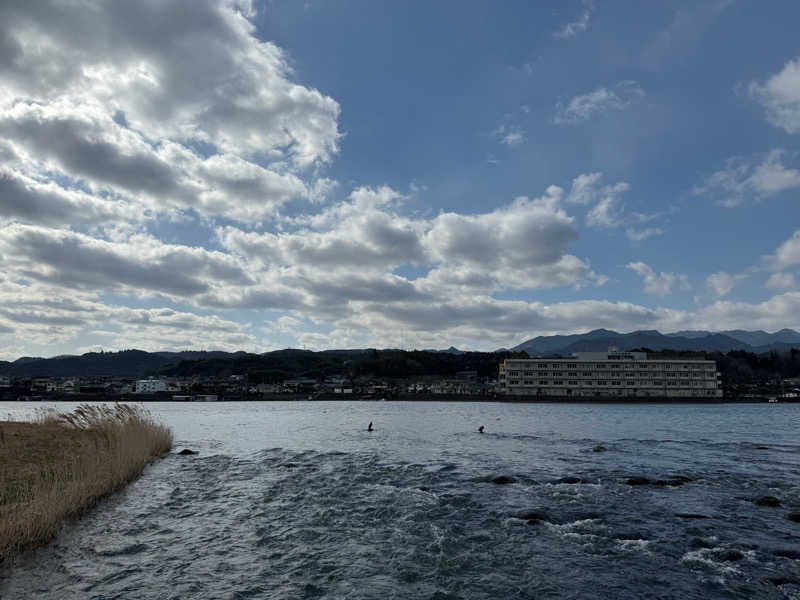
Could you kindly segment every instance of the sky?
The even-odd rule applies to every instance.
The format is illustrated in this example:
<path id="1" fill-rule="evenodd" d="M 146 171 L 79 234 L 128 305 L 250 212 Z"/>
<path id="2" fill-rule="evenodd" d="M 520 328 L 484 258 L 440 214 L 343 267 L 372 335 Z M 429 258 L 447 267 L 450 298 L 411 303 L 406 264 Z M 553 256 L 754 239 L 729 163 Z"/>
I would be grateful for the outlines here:
<path id="1" fill-rule="evenodd" d="M 142 0 L 135 2 L 45 0 L 0 3 L 0 359 L 126 349 L 268 351 L 283 348 L 447 348 L 495 350 L 541 335 L 578 333 L 595 329 L 673 331 L 800 328 L 800 7 L 797 1 L 696 0 L 430 1 Z"/>

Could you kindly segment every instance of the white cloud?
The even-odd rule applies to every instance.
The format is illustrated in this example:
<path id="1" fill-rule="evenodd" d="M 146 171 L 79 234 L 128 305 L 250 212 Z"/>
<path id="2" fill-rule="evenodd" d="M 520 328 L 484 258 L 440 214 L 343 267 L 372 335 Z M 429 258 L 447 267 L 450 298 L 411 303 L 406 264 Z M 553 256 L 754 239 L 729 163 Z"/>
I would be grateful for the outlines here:
<path id="1" fill-rule="evenodd" d="M 663 229 L 656 227 L 651 228 L 646 228 L 639 230 L 629 228 L 626 230 L 626 234 L 629 239 L 634 242 L 640 242 L 654 236 L 661 235 L 664 233 Z"/>
<path id="2" fill-rule="evenodd" d="M 706 287 L 713 295 L 719 297 L 724 296 L 731 292 L 736 285 L 738 278 L 724 271 L 719 271 L 708 276 L 706 280 Z"/>
<path id="3" fill-rule="evenodd" d="M 574 37 L 588 29 L 594 7 L 594 3 L 590 0 L 584 0 L 584 9 L 576 20 L 565 24 L 552 34 L 555 39 L 569 39 Z"/>
<path id="4" fill-rule="evenodd" d="M 781 71 L 769 77 L 765 83 L 752 82 L 749 87 L 750 95 L 764 107 L 769 122 L 791 134 L 800 132 L 800 57 L 787 62 Z"/>
<path id="5" fill-rule="evenodd" d="M 636 81 L 624 81 L 611 88 L 601 87 L 582 95 L 574 96 L 565 104 L 559 102 L 554 120 L 555 124 L 573 124 L 585 121 L 595 116 L 614 111 L 622 110 L 644 97 L 645 93 Z"/>
<path id="6" fill-rule="evenodd" d="M 168 3 L 108 3 L 91 0 L 79 3 L 13 3 L 0 6 L 0 33 L 7 59 L 0 64 L 0 133 L 6 141 L 0 155 L 14 157 L 5 167 L 9 179 L 52 195 L 52 207 L 40 201 L 41 210 L 20 210 L 19 205 L 0 204 L 0 216 L 38 224 L 70 224 L 62 215 L 67 195 L 76 202 L 76 189 L 84 192 L 80 201 L 96 221 L 134 214 L 193 210 L 200 214 L 255 222 L 274 216 L 283 204 L 292 198 L 318 199 L 329 185 L 313 181 L 306 185 L 300 178 L 308 167 L 327 163 L 338 150 L 338 103 L 315 90 L 293 83 L 285 54 L 277 47 L 254 37 L 253 12 L 247 3 L 178 0 Z M 153 23 L 159 23 L 158 35 L 153 36 Z M 119 204 L 110 210 L 110 199 Z M 137 212 L 130 205 L 143 205 Z"/>
<path id="7" fill-rule="evenodd" d="M 795 289 L 797 286 L 793 273 L 780 272 L 778 273 L 774 273 L 770 276 L 765 284 L 767 288 L 779 291 L 786 291 Z"/>
<path id="8" fill-rule="evenodd" d="M 573 179 L 571 189 L 566 202 L 583 205 L 592 205 L 586 215 L 586 224 L 591 227 L 617 227 L 628 220 L 623 213 L 623 207 L 621 201 L 621 196 L 630 190 L 630 185 L 624 181 L 611 185 L 600 186 L 601 173 L 595 172 L 580 175 Z"/>
<path id="9" fill-rule="evenodd" d="M 750 198 L 763 199 L 791 189 L 800 188 L 800 169 L 788 168 L 782 163 L 786 152 L 778 148 L 767 154 L 760 164 L 751 159 L 735 158 L 726 161 L 726 168 L 711 175 L 702 186 L 695 186 L 694 193 L 714 198 L 722 205 L 728 207 L 738 206 Z"/>
<path id="10" fill-rule="evenodd" d="M 684 275 L 667 272 L 656 273 L 650 266 L 643 262 L 631 262 L 625 266 L 634 271 L 642 277 L 645 285 L 644 290 L 647 293 L 657 295 L 663 297 L 671 293 L 676 286 L 685 290 L 690 288 L 688 278 Z"/>
<path id="11" fill-rule="evenodd" d="M 526 141 L 524 133 L 520 128 L 513 126 L 499 125 L 491 134 L 498 139 L 502 143 L 508 146 L 516 146 Z"/>
<path id="12" fill-rule="evenodd" d="M 783 270 L 800 264 L 800 230 L 796 230 L 791 237 L 780 245 L 776 250 L 774 254 L 766 258 L 769 267 L 776 270 Z"/>

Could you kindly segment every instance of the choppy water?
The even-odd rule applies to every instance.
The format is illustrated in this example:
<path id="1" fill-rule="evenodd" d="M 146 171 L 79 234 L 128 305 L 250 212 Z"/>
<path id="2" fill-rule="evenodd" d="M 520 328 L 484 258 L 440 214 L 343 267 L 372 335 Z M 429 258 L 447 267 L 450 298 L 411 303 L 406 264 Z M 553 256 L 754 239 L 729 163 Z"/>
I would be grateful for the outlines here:
<path id="1" fill-rule="evenodd" d="M 26 557 L 0 580 L 0 598 L 272 599 L 695 598 L 800 598 L 800 524 L 787 520 L 787 512 L 800 510 L 800 405 L 622 405 L 374 402 L 338 403 L 149 404 L 150 409 L 176 431 L 176 451 L 190 446 L 199 456 L 171 456 L 148 468 L 143 477 L 79 521 L 68 524 L 55 543 Z M 629 486 L 630 476 L 691 478 L 681 486 Z M 31 405 L 0 403 L 0 417 L 20 417 Z M 768 493 L 781 499 L 781 508 L 755 506 L 753 500 Z M 500 486 L 490 481 L 501 474 L 515 480 Z M 591 449 L 602 442 L 609 450 L 597 454 Z M 677 514 L 700 514 L 704 519 L 681 518 Z M 579 483 L 557 482 L 566 477 L 579 478 Z M 364 431 L 373 420 L 375 432 Z"/>

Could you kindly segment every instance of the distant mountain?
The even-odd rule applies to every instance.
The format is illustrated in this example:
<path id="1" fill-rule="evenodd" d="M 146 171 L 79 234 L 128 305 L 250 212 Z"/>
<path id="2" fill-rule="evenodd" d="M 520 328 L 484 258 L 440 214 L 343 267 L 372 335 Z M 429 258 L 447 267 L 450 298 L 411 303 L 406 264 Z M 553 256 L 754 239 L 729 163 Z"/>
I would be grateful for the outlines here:
<path id="1" fill-rule="evenodd" d="M 747 343 L 753 346 L 766 346 L 774 344 L 800 344 L 800 333 L 790 329 L 783 329 L 771 334 L 760 330 L 756 331 L 733 330 L 720 332 L 726 335 Z"/>
<path id="2" fill-rule="evenodd" d="M 793 346 L 800 347 L 800 333 L 787 329 L 771 334 L 761 331 L 750 332 L 739 330 L 722 332 L 686 331 L 664 334 L 654 330 L 643 330 L 624 334 L 604 329 L 598 329 L 584 334 L 547 336 L 537 337 L 515 346 L 511 351 L 525 351 L 532 355 L 558 354 L 568 356 L 575 352 L 588 351 L 605 351 L 612 347 L 622 350 L 629 350 L 637 348 L 707 351 L 727 352 L 731 350 L 745 350 L 753 352 L 765 352 L 771 350 L 787 350 Z"/>

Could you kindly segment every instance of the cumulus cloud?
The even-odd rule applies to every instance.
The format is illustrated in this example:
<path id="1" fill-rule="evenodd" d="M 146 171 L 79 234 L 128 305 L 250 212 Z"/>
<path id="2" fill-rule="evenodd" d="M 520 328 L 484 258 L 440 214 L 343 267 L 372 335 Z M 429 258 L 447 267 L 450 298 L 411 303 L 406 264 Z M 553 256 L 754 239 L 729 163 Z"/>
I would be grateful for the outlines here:
<path id="1" fill-rule="evenodd" d="M 77 289 L 110 290 L 122 290 L 137 294 L 162 294 L 180 297 L 189 297 L 206 292 L 216 283 L 244 285 L 252 282 L 251 278 L 230 256 L 223 253 L 185 246 L 165 244 L 149 236 L 137 235 L 122 243 L 102 240 L 86 235 L 63 230 L 17 224 L 12 224 L 0 230 L 0 254 L 7 269 L 27 278 Z"/>
<path id="2" fill-rule="evenodd" d="M 690 288 L 688 278 L 684 275 L 667 272 L 656 273 L 650 266 L 643 262 L 631 262 L 625 266 L 634 271 L 642 277 L 645 285 L 644 290 L 647 293 L 657 295 L 663 297 L 671 293 L 677 285 L 684 290 Z"/>
<path id="3" fill-rule="evenodd" d="M 784 270 L 788 268 L 800 265 L 800 230 L 796 230 L 792 236 L 778 247 L 773 255 L 765 257 L 768 268 L 775 270 Z"/>
<path id="4" fill-rule="evenodd" d="M 749 87 L 749 91 L 752 97 L 764 107 L 768 121 L 775 126 L 791 134 L 800 132 L 800 58 L 796 58 L 787 62 L 781 71 L 769 77 L 764 83 L 752 82 Z"/>
<path id="5" fill-rule="evenodd" d="M 575 124 L 609 112 L 622 110 L 644 97 L 645 93 L 636 81 L 622 81 L 612 88 L 602 87 L 596 89 L 585 94 L 574 96 L 566 104 L 559 102 L 554 120 L 555 124 Z"/>
<path id="6" fill-rule="evenodd" d="M 719 271 L 708 276 L 706 280 L 706 287 L 712 294 L 718 297 L 724 296 L 731 292 L 736 285 L 737 281 L 737 277 L 731 275 L 724 271 Z"/>
<path id="7" fill-rule="evenodd" d="M 786 291 L 795 289 L 797 285 L 793 273 L 780 272 L 778 273 L 773 273 L 766 282 L 766 287 L 777 291 Z"/>
<path id="8" fill-rule="evenodd" d="M 630 185 L 624 181 L 611 185 L 600 185 L 602 173 L 595 172 L 580 175 L 573 179 L 571 189 L 566 201 L 575 204 L 590 206 L 586 215 L 586 224 L 591 227 L 603 227 L 607 228 L 614 227 L 624 224 L 630 220 L 624 214 L 621 197 L 630 190 Z"/>
<path id="9" fill-rule="evenodd" d="M 784 163 L 785 151 L 781 149 L 775 149 L 767 154 L 760 162 L 752 159 L 734 158 L 728 160 L 724 169 L 714 173 L 701 185 L 694 188 L 695 194 L 715 198 L 722 206 L 731 207 L 740 205 L 748 199 L 764 199 L 782 192 L 800 187 L 800 169 L 786 167 Z"/>
<path id="10" fill-rule="evenodd" d="M 254 37 L 253 11 L 247 2 L 180 1 L 167 3 L 44 2 L 7 4 L 0 8 L 0 36 L 6 49 L 0 62 L 0 133 L 16 159 L 10 165 L 13 180 L 29 179 L 51 186 L 38 191 L 53 194 L 53 209 L 25 213 L 0 205 L 1 216 L 48 225 L 60 219 L 65 195 L 77 188 L 85 191 L 84 204 L 91 200 L 95 219 L 115 217 L 104 204 L 110 195 L 119 202 L 140 204 L 147 211 L 192 210 L 202 215 L 221 216 L 246 221 L 274 217 L 282 204 L 293 198 L 315 199 L 322 191 L 316 181 L 306 185 L 299 176 L 310 166 L 327 163 L 338 150 L 338 103 L 317 91 L 291 82 L 292 73 L 282 49 Z"/>

